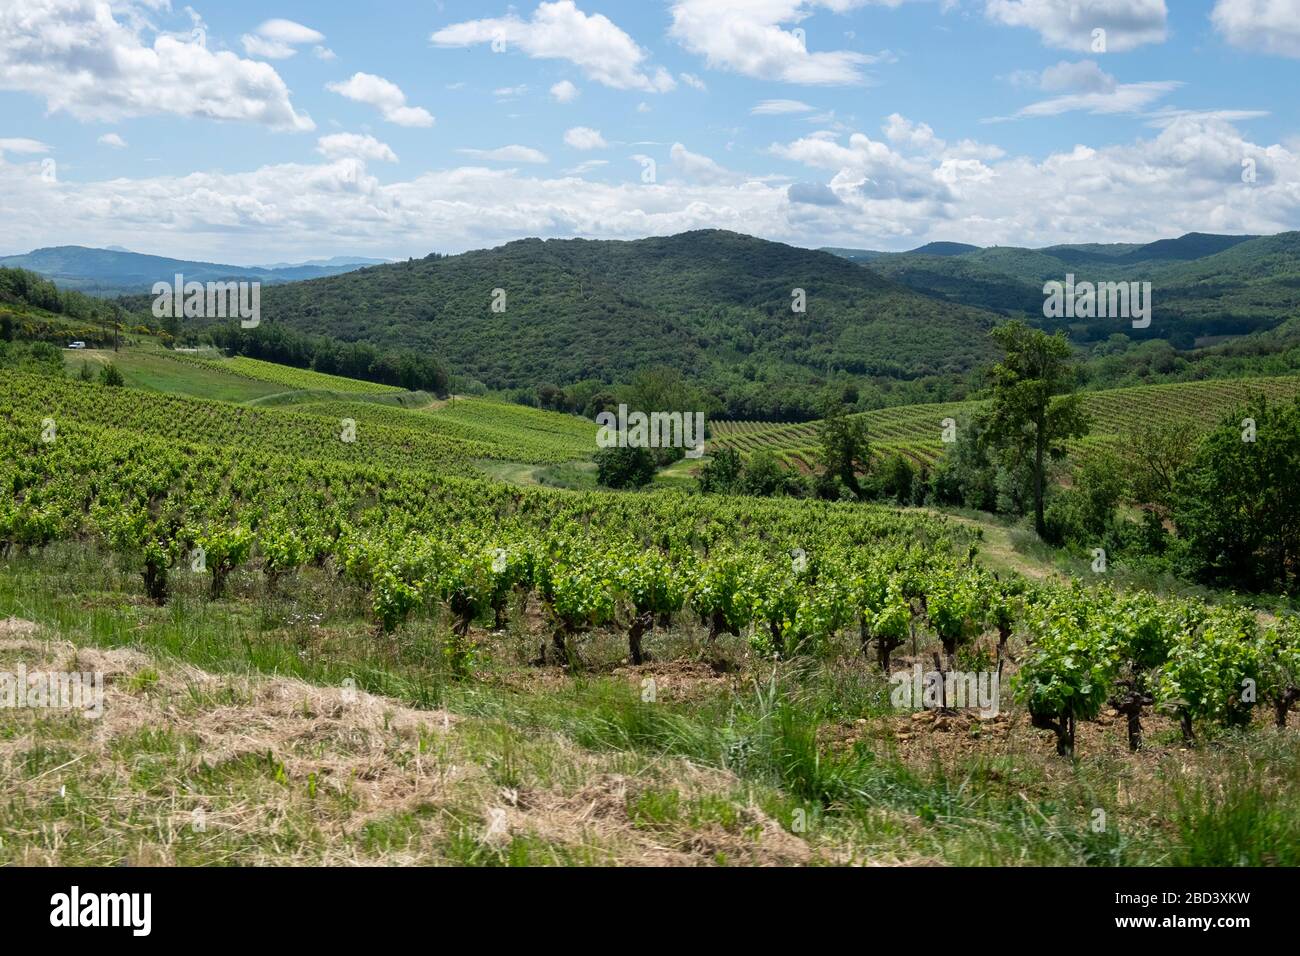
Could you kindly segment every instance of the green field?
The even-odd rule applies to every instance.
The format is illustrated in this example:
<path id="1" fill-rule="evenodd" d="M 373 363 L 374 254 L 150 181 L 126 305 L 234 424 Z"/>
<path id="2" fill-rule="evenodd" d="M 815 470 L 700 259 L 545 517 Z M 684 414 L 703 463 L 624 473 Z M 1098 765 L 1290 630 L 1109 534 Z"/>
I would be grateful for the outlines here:
<path id="1" fill-rule="evenodd" d="M 280 386 L 279 391 L 290 390 L 321 390 L 344 393 L 361 393 L 368 394 L 398 393 L 405 391 L 399 387 L 357 380 L 310 370 L 293 368 L 243 356 L 228 358 L 205 358 L 189 355 L 178 355 L 177 360 L 202 368 L 216 370 L 226 374 L 259 382 Z"/>
<path id="2" fill-rule="evenodd" d="M 116 351 L 108 349 L 64 350 L 65 366 L 71 374 L 78 374 L 83 363 L 88 363 L 96 375 L 105 364 L 112 363 L 121 371 L 126 384 L 133 388 L 232 402 L 246 402 L 282 391 L 281 387 L 272 383 L 230 374 L 220 369 L 184 359 L 164 351 L 141 348 L 129 348 Z"/>

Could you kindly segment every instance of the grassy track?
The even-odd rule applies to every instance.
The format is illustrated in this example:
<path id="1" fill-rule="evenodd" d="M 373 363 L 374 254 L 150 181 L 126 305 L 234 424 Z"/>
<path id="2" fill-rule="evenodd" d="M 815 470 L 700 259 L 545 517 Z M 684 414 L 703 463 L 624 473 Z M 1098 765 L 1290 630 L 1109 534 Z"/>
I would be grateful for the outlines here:
<path id="1" fill-rule="evenodd" d="M 78 374 L 83 362 L 88 363 L 96 375 L 103 366 L 111 362 L 121 371 L 127 386 L 161 392 L 231 402 L 246 402 L 284 390 L 273 383 L 229 374 L 218 367 L 209 367 L 171 355 L 165 352 L 139 348 L 130 348 L 116 351 L 110 349 L 64 350 L 65 366 L 71 374 Z"/>

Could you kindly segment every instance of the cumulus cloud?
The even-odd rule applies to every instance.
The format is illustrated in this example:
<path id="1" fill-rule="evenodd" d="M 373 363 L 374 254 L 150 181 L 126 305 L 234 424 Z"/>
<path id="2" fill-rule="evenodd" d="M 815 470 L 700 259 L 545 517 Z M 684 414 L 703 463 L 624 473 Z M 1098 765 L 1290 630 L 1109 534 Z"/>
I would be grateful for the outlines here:
<path id="1" fill-rule="evenodd" d="M 405 94 L 397 85 L 380 76 L 357 71 L 349 80 L 327 84 L 327 89 L 354 101 L 365 103 L 379 110 L 384 119 L 396 125 L 411 127 L 429 127 L 435 124 L 434 117 L 424 108 L 407 106 Z"/>
<path id="2" fill-rule="evenodd" d="M 367 134 L 338 133 L 324 136 L 318 139 L 317 151 L 328 158 L 353 157 L 369 160 L 383 161 L 396 163 L 399 159 L 388 145 Z"/>
<path id="3" fill-rule="evenodd" d="M 580 92 L 577 86 L 568 80 L 563 80 L 552 85 L 549 92 L 552 97 L 559 103 L 567 103 L 571 102 L 579 96 Z"/>
<path id="4" fill-rule="evenodd" d="M 1244 49 L 1291 57 L 1300 57 L 1300 0 L 1218 0 L 1210 16 L 1216 29 L 1228 43 Z"/>
<path id="5" fill-rule="evenodd" d="M 14 249 L 66 243 L 152 247 L 164 241 L 175 254 L 212 261 L 242 261 L 255 233 L 260 257 L 286 260 L 339 252 L 397 255 L 420 249 L 446 251 L 495 245 L 524 235 L 634 238 L 700 228 L 725 228 L 798 244 L 902 249 L 940 238 L 984 245 L 1108 241 L 1146 242 L 1191 231 L 1266 234 L 1300 227 L 1300 139 L 1283 144 L 1254 141 L 1219 116 L 1183 115 L 1131 142 L 1097 147 L 1081 144 L 1040 157 L 1002 156 L 988 144 L 942 142 L 941 128 L 926 134 L 918 121 L 890 122 L 897 139 L 817 133 L 773 146 L 773 153 L 801 167 L 792 183 L 731 174 L 708 158 L 675 147 L 671 175 L 643 182 L 639 164 L 612 164 L 601 177 L 574 188 L 573 170 L 559 176 L 521 165 L 518 156 L 499 156 L 520 168 L 488 168 L 483 164 L 431 170 L 408 180 L 379 183 L 359 155 L 320 156 L 318 163 L 275 163 L 242 172 L 196 172 L 188 175 L 47 182 L 40 177 L 39 146 L 26 145 L 0 163 L 0 215 L 7 245 Z M 1241 182 L 1242 159 L 1254 160 L 1258 175 L 1254 185 Z"/>
<path id="6" fill-rule="evenodd" d="M 666 70 L 649 66 L 649 55 L 624 31 L 602 14 L 587 15 L 571 0 L 541 3 L 527 21 L 511 13 L 504 17 L 466 21 L 445 27 L 432 34 L 431 42 L 443 47 L 464 47 L 487 44 L 504 53 L 516 48 L 533 58 L 566 60 L 579 68 L 592 80 L 617 89 L 628 89 L 646 92 L 664 92 L 672 89 L 676 83 Z"/>
<path id="7" fill-rule="evenodd" d="M 829 186 L 821 183 L 794 183 L 787 188 L 787 195 L 790 202 L 818 206 L 834 206 L 841 205 L 842 201 Z"/>
<path id="8" fill-rule="evenodd" d="M 670 149 L 670 159 L 675 169 L 689 181 L 706 184 L 726 184 L 741 181 L 744 177 L 725 168 L 707 156 L 689 151 L 682 143 L 675 143 Z"/>
<path id="9" fill-rule="evenodd" d="M 852 51 L 809 52 L 803 29 L 797 25 L 819 5 L 837 12 L 872 2 L 896 7 L 902 0 L 692 0 L 676 0 L 671 7 L 672 22 L 669 32 L 686 50 L 705 57 L 709 67 L 730 71 L 756 78 L 811 85 L 848 85 L 866 82 L 865 67 L 877 61 L 880 57 Z"/>
<path id="10" fill-rule="evenodd" d="M 1083 52 L 1123 52 L 1148 43 L 1162 43 L 1166 38 L 1167 11 L 1165 0 L 986 0 L 985 12 L 990 19 L 1006 25 L 1029 28 L 1037 32 L 1045 45 Z M 1095 48 L 1094 30 L 1104 30 L 1105 48 L 1101 50 Z"/>
<path id="11" fill-rule="evenodd" d="M 283 130 L 311 130 L 315 123 L 293 108 L 286 84 L 271 65 L 238 57 L 234 52 L 208 50 L 202 29 L 196 29 L 194 39 L 158 32 L 148 25 L 147 8 L 158 5 L 119 0 L 111 5 L 97 0 L 6 0 L 0 7 L 0 89 L 30 93 L 43 98 L 51 112 L 66 112 L 82 121 L 112 121 L 123 117 L 164 114 L 252 122 Z"/>
<path id="12" fill-rule="evenodd" d="M 493 149 L 462 148 L 457 150 L 458 153 L 478 159 L 497 162 L 539 164 L 549 163 L 548 157 L 540 151 L 533 148 L 515 144 Z"/>
<path id="13" fill-rule="evenodd" d="M 119 134 L 109 132 L 98 137 L 97 143 L 117 149 L 122 149 L 126 148 L 128 144 Z"/>
<path id="14" fill-rule="evenodd" d="M 573 149 L 586 150 L 605 148 L 609 145 L 598 130 L 581 126 L 568 129 L 564 135 L 564 142 Z"/>

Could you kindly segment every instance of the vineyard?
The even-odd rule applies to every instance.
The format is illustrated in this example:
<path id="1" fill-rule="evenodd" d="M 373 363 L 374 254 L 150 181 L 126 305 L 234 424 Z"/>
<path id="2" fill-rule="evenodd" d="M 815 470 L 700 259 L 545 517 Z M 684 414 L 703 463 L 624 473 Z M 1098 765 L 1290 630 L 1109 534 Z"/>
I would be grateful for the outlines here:
<path id="1" fill-rule="evenodd" d="M 357 684 L 419 708 L 445 706 L 456 713 L 460 765 L 481 765 L 496 785 L 454 810 L 456 829 L 436 838 L 441 858 L 509 862 L 483 841 L 483 803 L 517 791 L 520 813 L 556 784 L 543 768 L 564 760 L 566 779 L 589 779 L 590 766 L 641 767 L 642 783 L 616 796 L 610 811 L 636 847 L 672 838 L 689 848 L 719 819 L 737 860 L 838 861 L 864 853 L 996 863 L 1023 852 L 1044 863 L 1161 862 L 1198 844 L 1150 821 L 1188 811 L 1130 796 L 1147 774 L 1197 755 L 1196 786 L 1221 794 L 1238 754 L 1276 753 L 1277 783 L 1251 838 L 1211 852 L 1213 859 L 1289 860 L 1293 756 L 1292 710 L 1300 695 L 1300 624 L 1291 613 L 1265 619 L 1238 601 L 1122 592 L 1107 583 L 992 571 L 980 527 L 925 511 L 817 500 L 716 496 L 680 491 L 568 492 L 489 481 L 473 472 L 474 459 L 561 461 L 590 452 L 593 427 L 579 419 L 472 398 L 414 407 L 309 393 L 285 407 L 249 406 L 0 371 L 0 413 L 0 603 L 119 648 L 146 647 L 211 667 Z M 343 840 L 361 855 L 378 852 L 364 837 L 352 781 L 325 778 L 315 737 L 295 757 L 218 759 L 220 773 L 250 779 L 256 798 L 201 776 L 214 772 L 168 751 L 185 788 L 168 799 L 234 808 L 291 790 L 303 820 L 318 820 L 322 785 L 338 796 Z M 49 801 L 19 798 L 5 825 L 53 857 L 83 860 L 108 838 L 80 825 L 56 847 L 39 836 Z M 561 837 L 520 821 L 508 858 L 572 861 L 591 833 Z M 125 797 L 108 762 L 102 797 L 83 797 L 81 819 L 101 819 Z M 724 790 L 682 797 L 683 762 L 728 776 Z M 58 763 L 3 764 L 35 794 Z M 1087 837 L 1087 813 L 1102 804 L 1124 827 Z M 127 691 L 149 701 L 157 665 L 135 675 Z M 235 827 L 217 837 L 236 860 L 252 853 Z M 155 824 L 138 823 L 112 837 L 118 854 Z M 763 436 L 761 426 L 725 427 L 719 437 Z M 209 861 L 201 839 L 170 852 Z M 282 821 L 269 829 L 277 845 L 289 839 Z M 914 683 L 916 695 L 900 705 L 892 695 Z"/>
<path id="2" fill-rule="evenodd" d="M 356 420 L 426 432 L 433 435 L 474 443 L 498 450 L 480 457 L 504 458 L 532 463 L 558 463 L 589 458 L 596 448 L 596 425 L 576 417 L 476 398 L 457 398 L 449 402 L 436 403 L 436 407 L 412 409 L 377 403 L 336 400 L 307 402 L 293 406 L 303 412 L 333 418 L 351 417 Z"/>
<path id="3" fill-rule="evenodd" d="M 815 658 L 848 639 L 886 675 L 899 648 L 933 644 L 936 671 L 952 671 L 962 649 L 996 635 L 996 671 L 1010 663 L 1017 695 L 1039 727 L 1054 731 L 1060 754 L 1073 753 L 1076 721 L 1092 719 L 1107 702 L 1131 717 L 1131 740 L 1139 745 L 1142 707 L 1161 706 L 1178 714 L 1188 741 L 1201 723 L 1229 726 L 1250 723 L 1256 704 L 1272 702 L 1280 725 L 1300 691 L 1300 629 L 1292 617 L 1261 627 L 1251 612 L 1064 584 L 1001 581 L 974 562 L 980 544 L 967 529 L 928 514 L 808 501 L 749 501 L 672 493 L 560 495 L 448 474 L 438 467 L 484 450 L 475 443 L 363 421 L 364 441 L 338 441 L 330 417 L 270 412 L 6 374 L 0 481 L 13 492 L 0 506 L 0 548 L 31 550 L 68 538 L 92 542 L 116 553 L 152 601 L 164 603 L 172 578 L 188 567 L 207 576 L 211 598 L 222 598 L 235 574 L 255 574 L 271 590 L 305 567 L 327 568 L 352 590 L 381 632 L 393 632 L 413 616 L 432 615 L 453 621 L 446 651 L 460 677 L 473 675 L 474 625 L 500 628 L 509 612 L 539 601 L 546 622 L 536 660 L 581 667 L 581 640 L 595 630 L 621 629 L 632 664 L 645 661 L 647 634 L 681 619 L 699 622 L 712 646 L 723 634 L 744 640 L 761 659 Z"/>
<path id="4" fill-rule="evenodd" d="M 1158 422 L 1186 421 L 1207 427 L 1255 394 L 1263 394 L 1276 401 L 1300 396 L 1300 377 L 1237 379 L 1131 387 L 1083 394 L 1085 407 L 1092 421 L 1092 433 L 1084 440 L 1083 445 L 1114 442 L 1127 432 Z M 922 464 L 933 464 L 943 452 L 944 419 L 952 418 L 956 423 L 979 410 L 978 402 L 893 407 L 861 414 L 868 423 L 874 454 L 900 453 Z M 818 423 L 776 423 L 725 421 L 711 423 L 714 446 L 734 449 L 746 456 L 758 451 L 769 451 L 786 464 L 806 472 L 814 469 L 818 451 Z"/>

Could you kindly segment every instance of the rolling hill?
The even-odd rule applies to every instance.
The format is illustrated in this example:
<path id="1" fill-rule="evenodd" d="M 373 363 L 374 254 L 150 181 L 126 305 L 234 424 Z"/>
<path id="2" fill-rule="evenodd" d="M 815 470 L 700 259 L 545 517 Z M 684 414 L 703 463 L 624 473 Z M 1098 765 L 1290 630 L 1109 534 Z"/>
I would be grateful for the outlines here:
<path id="1" fill-rule="evenodd" d="M 308 263 L 249 267 L 184 260 L 137 253 L 118 248 L 106 249 L 77 246 L 60 246 L 37 249 L 26 254 L 0 257 L 0 267 L 21 268 L 38 273 L 54 281 L 62 288 L 101 294 L 144 294 L 157 281 L 171 282 L 176 274 L 183 274 L 188 281 L 246 280 L 270 284 L 304 280 L 352 271 L 380 261 L 340 257 Z"/>
<path id="2" fill-rule="evenodd" d="M 620 383 L 647 367 L 668 366 L 709 393 L 731 417 L 811 418 L 820 411 L 822 386 L 878 388 L 882 403 L 962 396 L 965 376 L 994 355 L 986 334 L 996 317 L 982 310 L 935 301 L 834 255 L 712 229 L 632 242 L 525 239 L 494 249 L 375 267 L 352 273 L 262 290 L 263 322 L 384 346 L 429 349 L 461 374 L 495 389 L 532 391 L 545 382 L 562 386 L 585 380 Z M 798 289 L 805 290 L 806 312 L 792 309 Z"/>

